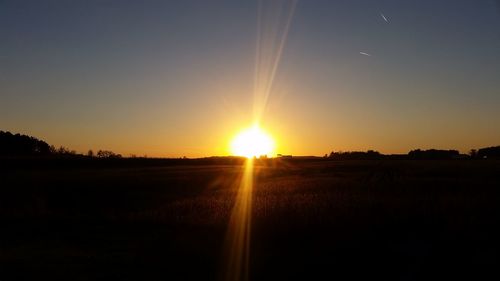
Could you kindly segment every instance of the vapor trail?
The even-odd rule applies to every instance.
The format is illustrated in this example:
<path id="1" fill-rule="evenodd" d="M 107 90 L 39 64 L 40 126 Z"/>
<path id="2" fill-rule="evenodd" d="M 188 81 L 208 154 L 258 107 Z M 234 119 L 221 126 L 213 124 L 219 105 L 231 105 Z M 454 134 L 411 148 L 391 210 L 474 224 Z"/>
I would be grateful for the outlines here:
<path id="1" fill-rule="evenodd" d="M 380 13 L 381 16 L 385 22 L 389 23 L 389 20 L 388 19 L 384 14 Z"/>
<path id="2" fill-rule="evenodd" d="M 365 52 L 358 52 L 362 55 L 371 57 L 372 55 Z"/>

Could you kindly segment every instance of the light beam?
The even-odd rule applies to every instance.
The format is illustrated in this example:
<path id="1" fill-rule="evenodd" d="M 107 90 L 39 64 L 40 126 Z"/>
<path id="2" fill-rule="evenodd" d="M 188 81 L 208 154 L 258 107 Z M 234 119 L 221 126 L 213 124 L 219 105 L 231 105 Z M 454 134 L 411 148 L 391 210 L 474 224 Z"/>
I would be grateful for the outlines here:
<path id="1" fill-rule="evenodd" d="M 253 122 L 258 126 L 266 109 L 283 52 L 297 2 L 297 0 L 260 0 L 258 5 L 256 46 L 254 80 L 254 87 Z M 248 280 L 249 272 L 251 225 L 252 195 L 254 180 L 254 164 L 251 156 L 246 161 L 243 173 L 230 219 L 225 244 L 226 264 L 225 279 L 229 281 L 242 280 Z"/>

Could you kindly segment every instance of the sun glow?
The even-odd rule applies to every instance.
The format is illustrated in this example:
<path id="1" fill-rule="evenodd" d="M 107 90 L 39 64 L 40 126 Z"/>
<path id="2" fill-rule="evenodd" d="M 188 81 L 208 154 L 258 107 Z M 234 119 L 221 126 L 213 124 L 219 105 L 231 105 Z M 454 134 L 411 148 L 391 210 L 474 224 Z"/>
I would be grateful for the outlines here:
<path id="1" fill-rule="evenodd" d="M 231 144 L 231 154 L 238 156 L 243 156 L 248 158 L 264 156 L 270 156 L 273 154 L 275 147 L 275 143 L 271 136 L 270 136 L 257 125 L 244 130 L 239 133 L 233 140 Z"/>

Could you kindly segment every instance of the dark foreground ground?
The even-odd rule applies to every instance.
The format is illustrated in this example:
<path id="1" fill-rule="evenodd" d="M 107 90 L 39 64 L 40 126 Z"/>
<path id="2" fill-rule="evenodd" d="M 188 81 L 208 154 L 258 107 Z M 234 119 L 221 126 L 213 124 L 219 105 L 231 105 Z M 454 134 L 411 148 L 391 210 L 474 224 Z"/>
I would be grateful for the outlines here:
<path id="1" fill-rule="evenodd" d="M 253 200 L 250 280 L 372 280 L 424 280 L 433 279 L 500 280 L 500 162 L 483 160 L 427 161 L 298 161 L 292 159 L 257 162 Z M 22 165 L 3 160 L 0 173 L 0 280 L 219 280 L 224 267 L 223 248 L 229 218 L 243 167 L 237 163 L 197 163 L 129 162 L 125 159 L 120 162 L 87 161 L 83 164 L 76 161 Z"/>

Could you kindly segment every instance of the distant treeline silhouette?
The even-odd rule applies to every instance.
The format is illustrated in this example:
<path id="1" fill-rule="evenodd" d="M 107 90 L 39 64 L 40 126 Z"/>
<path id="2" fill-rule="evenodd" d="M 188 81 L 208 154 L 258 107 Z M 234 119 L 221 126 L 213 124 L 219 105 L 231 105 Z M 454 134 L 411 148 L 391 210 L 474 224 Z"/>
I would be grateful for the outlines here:
<path id="1" fill-rule="evenodd" d="M 332 159 L 343 160 L 357 160 L 372 159 L 370 160 L 382 159 L 384 155 L 381 154 L 377 151 L 369 150 L 365 152 L 355 151 L 341 152 L 343 151 L 335 152 L 331 152 L 328 157 Z"/>
<path id="2" fill-rule="evenodd" d="M 44 141 L 31 136 L 16 134 L 9 132 L 0 131 L 0 156 L 66 156 L 83 157 L 83 154 L 78 154 L 75 150 L 71 150 L 63 146 L 57 148 L 52 145 L 50 145 Z M 102 158 L 121 158 L 122 156 L 111 151 L 105 150 L 99 150 L 95 155 L 95 157 Z M 94 157 L 93 151 L 89 150 L 86 157 Z"/>
<path id="3" fill-rule="evenodd" d="M 334 152 L 325 155 L 326 158 L 337 160 L 371 160 L 394 159 L 430 160 L 464 159 L 466 158 L 471 159 L 500 159 L 500 146 L 496 146 L 494 147 L 482 148 L 478 150 L 473 149 L 467 154 L 460 154 L 458 150 L 444 150 L 434 149 L 424 150 L 418 149 L 412 150 L 407 154 L 396 154 L 386 155 L 373 150 L 369 150 L 365 152 L 362 151 Z"/>
<path id="4" fill-rule="evenodd" d="M 108 150 L 99 150 L 96 154 L 90 149 L 86 155 L 80 154 L 63 146 L 56 148 L 43 141 L 31 136 L 16 134 L 9 132 L 0 131 L 0 156 L 63 156 L 97 158 L 122 158 L 122 155 Z M 325 158 L 336 160 L 371 160 L 394 159 L 413 159 L 417 160 L 422 159 L 434 160 L 457 159 L 467 158 L 472 159 L 500 159 L 500 146 L 482 148 L 478 150 L 474 149 L 470 150 L 469 154 L 460 154 L 458 150 L 441 150 L 435 149 L 423 150 L 419 149 L 411 150 L 408 154 L 386 155 L 374 150 L 362 151 L 332 152 L 329 154 L 325 154 Z M 130 157 L 135 159 L 135 156 Z"/>
<path id="5" fill-rule="evenodd" d="M 460 154 L 458 150 L 439 150 L 435 149 L 425 150 L 416 149 L 409 152 L 408 155 L 410 159 L 453 159 L 460 158 Z"/>
<path id="6" fill-rule="evenodd" d="M 19 156 L 44 155 L 48 155 L 52 153 L 51 148 L 46 142 L 30 136 L 17 134 L 13 134 L 9 132 L 0 131 L 0 155 L 11 156 Z"/>
<path id="7" fill-rule="evenodd" d="M 476 156 L 474 157 L 481 158 L 491 158 L 500 159 L 500 146 L 495 146 L 497 147 L 490 147 L 479 149 L 475 155 L 474 155 L 474 151 L 476 150 L 471 150 L 471 156 Z"/>
<path id="8" fill-rule="evenodd" d="M 105 150 L 99 150 L 96 155 L 97 157 L 102 158 L 121 158 L 122 156 L 121 154 L 117 154 L 111 151 Z M 92 157 L 93 155 L 93 154 L 92 150 L 88 150 L 90 151 L 87 154 L 87 156 Z"/>

